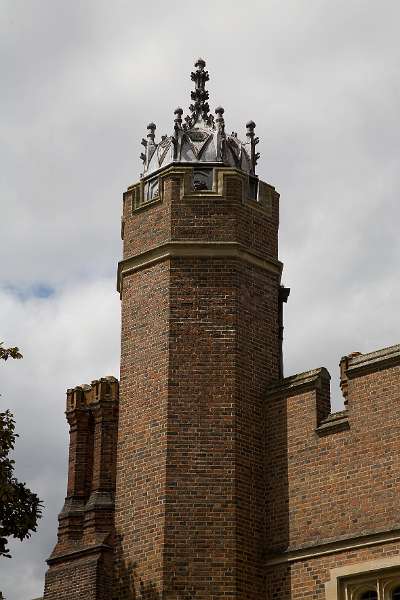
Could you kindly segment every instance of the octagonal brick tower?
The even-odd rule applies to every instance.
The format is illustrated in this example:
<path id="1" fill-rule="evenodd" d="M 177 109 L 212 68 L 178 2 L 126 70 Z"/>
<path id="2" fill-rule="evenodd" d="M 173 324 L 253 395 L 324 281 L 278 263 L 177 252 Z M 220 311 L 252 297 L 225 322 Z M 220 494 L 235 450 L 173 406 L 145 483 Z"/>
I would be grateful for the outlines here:
<path id="1" fill-rule="evenodd" d="M 265 599 L 262 557 L 266 533 L 265 431 L 264 408 L 266 387 L 281 377 L 281 303 L 285 297 L 280 285 L 282 265 L 278 260 L 278 194 L 272 186 L 259 180 L 255 173 L 257 159 L 254 121 L 247 123 L 246 143 L 241 142 L 236 133 L 226 134 L 223 108 L 217 107 L 215 119 L 209 111 L 205 62 L 199 58 L 191 75 L 195 87 L 188 117 L 182 119 L 183 109 L 175 109 L 173 134 L 155 142 L 155 125 L 151 122 L 144 145 L 142 178 L 124 193 L 122 223 L 123 257 L 118 270 L 118 285 L 122 302 L 122 343 L 116 497 L 116 571 L 113 600 L 132 600 L 138 598 L 205 599 Z"/>

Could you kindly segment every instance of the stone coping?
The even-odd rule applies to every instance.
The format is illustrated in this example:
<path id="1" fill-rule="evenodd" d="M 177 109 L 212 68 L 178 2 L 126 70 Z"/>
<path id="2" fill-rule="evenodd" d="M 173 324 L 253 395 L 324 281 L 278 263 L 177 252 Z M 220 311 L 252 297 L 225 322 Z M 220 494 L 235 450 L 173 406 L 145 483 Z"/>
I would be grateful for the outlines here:
<path id="1" fill-rule="evenodd" d="M 267 394 L 268 397 L 292 393 L 296 394 L 301 392 L 304 389 L 305 390 L 317 388 L 319 389 L 321 385 L 322 379 L 330 380 L 330 375 L 325 367 L 320 367 L 322 368 L 315 369 L 291 376 L 285 378 L 269 387 Z"/>
<path id="2" fill-rule="evenodd" d="M 346 372 L 349 378 L 359 376 L 365 373 L 400 365 L 400 344 L 399 344 L 368 353 L 351 355 L 347 356 L 348 364 Z M 325 367 L 321 367 L 287 377 L 269 387 L 267 392 L 267 396 L 273 396 L 291 393 L 299 393 L 302 388 L 318 388 L 322 379 L 330 379 L 330 375 Z M 341 418 L 340 413 L 334 413 L 327 418 L 332 421 L 333 418 L 337 419 Z"/>
<path id="3" fill-rule="evenodd" d="M 53 564 L 87 556 L 99 554 L 103 552 L 113 552 L 113 547 L 106 543 L 100 543 L 95 545 L 94 545 L 67 551 L 55 555 L 51 555 L 46 561 L 49 566 Z"/>
<path id="4" fill-rule="evenodd" d="M 372 372 L 381 369 L 388 368 L 393 366 L 400 365 L 400 344 L 399 344 L 365 354 L 359 354 L 355 356 L 349 356 L 348 358 L 347 375 L 349 378 L 360 375 L 366 372 Z"/>
<path id="5" fill-rule="evenodd" d="M 341 410 L 331 414 L 323 420 L 320 424 L 316 429 L 317 434 L 320 436 L 328 435 L 328 434 L 344 430 L 349 429 L 348 410 Z"/>

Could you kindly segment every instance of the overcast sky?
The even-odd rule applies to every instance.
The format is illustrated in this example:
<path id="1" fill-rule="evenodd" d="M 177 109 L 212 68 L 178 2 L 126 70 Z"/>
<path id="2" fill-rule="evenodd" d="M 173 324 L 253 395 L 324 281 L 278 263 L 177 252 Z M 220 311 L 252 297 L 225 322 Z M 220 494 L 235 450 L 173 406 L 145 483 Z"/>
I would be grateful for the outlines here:
<path id="1" fill-rule="evenodd" d="M 280 0 L 199 2 L 98 0 L 1 0 L 0 5 L 0 66 L 1 70 L 0 151 L 1 228 L 0 339 L 21 348 L 25 359 L 1 365 L 1 404 L 14 412 L 20 437 L 16 453 L 17 475 L 36 491 L 46 504 L 38 533 L 28 541 L 12 543 L 13 559 L 0 561 L 0 588 L 8 600 L 29 600 L 43 593 L 45 562 L 56 541 L 57 515 L 65 497 L 68 437 L 64 414 L 65 389 L 105 375 L 119 375 L 119 299 L 115 289 L 116 264 L 121 252 L 120 225 L 122 191 L 140 177 L 140 141 L 150 120 L 156 122 L 158 135 L 172 132 L 174 108 L 190 105 L 190 71 L 197 56 L 205 57 L 210 75 L 210 106 L 224 105 L 227 128 L 244 136 L 246 120 L 254 119 L 260 139 L 259 175 L 281 192 L 280 258 L 285 264 L 283 282 L 292 289 L 285 313 L 285 371 L 287 375 L 325 365 L 331 373 L 335 409 L 341 408 L 337 374 L 339 357 L 356 350 L 366 352 L 399 342 L 400 175 L 399 162 L 400 53 L 399 44 L 400 3 L 396 0 Z"/>

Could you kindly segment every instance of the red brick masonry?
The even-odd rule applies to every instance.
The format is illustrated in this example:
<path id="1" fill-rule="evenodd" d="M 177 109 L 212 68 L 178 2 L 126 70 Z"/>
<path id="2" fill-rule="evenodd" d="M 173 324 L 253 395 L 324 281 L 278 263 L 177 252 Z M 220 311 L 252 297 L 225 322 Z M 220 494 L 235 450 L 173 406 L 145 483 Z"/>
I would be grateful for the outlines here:
<path id="1" fill-rule="evenodd" d="M 330 415 L 329 373 L 323 368 L 281 380 L 281 304 L 280 282 L 282 266 L 278 257 L 279 196 L 273 187 L 260 181 L 258 199 L 250 199 L 248 176 L 233 168 L 214 168 L 213 190 L 194 191 L 190 167 L 173 166 L 159 172 L 159 196 L 144 203 L 144 179 L 124 193 L 122 231 L 125 251 L 117 274 L 122 303 L 121 382 L 109 377 L 68 391 L 67 414 L 71 432 L 67 499 L 60 515 L 58 542 L 50 558 L 44 600 L 162 600 L 267 600 L 323 599 L 331 569 L 377 557 L 397 556 L 400 543 L 399 493 L 400 489 L 400 347 L 346 357 L 341 362 L 342 388 L 348 405 L 345 411 Z"/>
<path id="2" fill-rule="evenodd" d="M 329 580 L 329 570 L 345 565 L 398 554 L 400 545 L 400 345 L 374 352 L 346 357 L 342 360 L 342 384 L 347 396 L 347 410 L 330 415 L 329 392 L 329 373 L 323 368 L 287 378 L 270 389 L 267 399 L 266 421 L 275 424 L 272 433 L 267 439 L 267 469 L 268 491 L 266 509 L 268 521 L 268 532 L 265 548 L 269 597 L 286 599 L 309 598 L 324 598 L 324 583 Z"/>
<path id="3" fill-rule="evenodd" d="M 59 516 L 58 542 L 48 562 L 49 568 L 46 576 L 44 600 L 67 600 L 82 598 L 101 600 L 109 599 L 112 587 L 113 571 L 115 474 L 119 383 L 113 376 L 94 381 L 89 385 L 80 386 L 67 391 L 67 407 L 66 414 L 70 427 L 70 439 L 67 495 L 63 509 Z"/>

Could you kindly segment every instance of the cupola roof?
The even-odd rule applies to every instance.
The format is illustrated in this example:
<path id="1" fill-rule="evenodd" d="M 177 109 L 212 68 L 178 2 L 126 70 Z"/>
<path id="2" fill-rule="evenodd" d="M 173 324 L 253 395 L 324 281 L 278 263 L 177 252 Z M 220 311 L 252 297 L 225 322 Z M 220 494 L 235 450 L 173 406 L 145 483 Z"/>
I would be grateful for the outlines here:
<path id="1" fill-rule="evenodd" d="M 172 135 L 162 135 L 160 142 L 155 141 L 156 124 L 150 123 L 147 127 L 148 132 L 147 139 L 142 139 L 142 144 L 146 150 L 140 155 L 143 162 L 143 177 L 171 163 L 192 163 L 202 165 L 206 163 L 219 163 L 238 168 L 249 174 L 255 174 L 255 169 L 259 155 L 254 149 L 259 141 L 254 132 L 255 126 L 254 121 L 249 121 L 246 125 L 246 143 L 240 140 L 236 132 L 227 135 L 225 130 L 224 109 L 220 106 L 215 109 L 215 117 L 211 114 L 208 102 L 209 94 L 206 88 L 206 84 L 209 79 L 209 73 L 205 69 L 206 63 L 200 57 L 195 64 L 195 70 L 191 74 L 191 79 L 194 83 L 195 88 L 191 93 L 192 102 L 189 108 L 189 114 L 182 119 L 183 109 L 179 107 L 174 110 L 174 126 Z"/>

